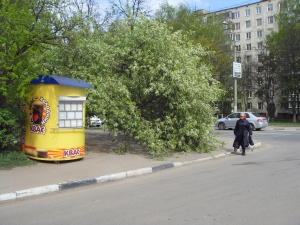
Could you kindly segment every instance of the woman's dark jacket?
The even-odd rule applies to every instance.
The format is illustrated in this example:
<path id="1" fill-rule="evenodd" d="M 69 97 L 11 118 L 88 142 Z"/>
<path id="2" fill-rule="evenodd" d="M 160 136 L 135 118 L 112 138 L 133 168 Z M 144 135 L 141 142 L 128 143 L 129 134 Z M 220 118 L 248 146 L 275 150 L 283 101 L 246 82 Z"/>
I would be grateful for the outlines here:
<path id="1" fill-rule="evenodd" d="M 236 122 L 235 130 L 234 128 L 235 141 L 234 139 L 233 147 L 238 148 L 241 146 L 248 147 L 249 145 L 249 135 L 252 135 L 252 131 L 249 122 L 245 119 L 244 121 L 240 119 Z"/>

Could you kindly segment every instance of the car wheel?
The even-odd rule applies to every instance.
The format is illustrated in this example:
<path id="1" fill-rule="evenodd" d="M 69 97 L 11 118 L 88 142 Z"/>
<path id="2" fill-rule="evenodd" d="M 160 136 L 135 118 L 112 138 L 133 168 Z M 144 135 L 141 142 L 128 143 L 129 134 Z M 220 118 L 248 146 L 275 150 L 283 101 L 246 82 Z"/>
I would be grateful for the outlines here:
<path id="1" fill-rule="evenodd" d="M 253 124 L 250 124 L 251 129 L 252 131 L 256 129 L 255 128 Z"/>
<path id="2" fill-rule="evenodd" d="M 224 130 L 226 128 L 225 123 L 221 122 L 218 124 L 218 128 L 221 130 Z"/>

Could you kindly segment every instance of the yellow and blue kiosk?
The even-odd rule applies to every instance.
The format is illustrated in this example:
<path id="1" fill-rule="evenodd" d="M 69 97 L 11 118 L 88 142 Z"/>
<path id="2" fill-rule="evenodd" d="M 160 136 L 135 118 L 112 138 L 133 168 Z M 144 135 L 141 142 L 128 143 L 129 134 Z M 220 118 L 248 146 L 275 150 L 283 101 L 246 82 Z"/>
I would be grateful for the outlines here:
<path id="1" fill-rule="evenodd" d="M 29 103 L 25 105 L 25 111 L 26 115 L 24 136 L 22 142 L 22 151 L 31 158 L 40 160 L 53 161 L 73 160 L 83 158 L 85 153 L 85 112 L 86 88 L 92 88 L 91 85 L 84 81 L 65 77 L 55 76 L 45 76 L 41 75 L 31 81 L 32 87 L 29 94 Z"/>

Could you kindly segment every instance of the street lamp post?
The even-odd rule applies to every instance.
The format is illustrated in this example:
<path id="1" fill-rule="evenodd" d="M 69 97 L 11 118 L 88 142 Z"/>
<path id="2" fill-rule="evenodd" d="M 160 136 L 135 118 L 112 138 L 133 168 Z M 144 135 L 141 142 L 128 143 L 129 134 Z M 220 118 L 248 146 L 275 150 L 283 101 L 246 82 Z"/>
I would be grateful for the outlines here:
<path id="1" fill-rule="evenodd" d="M 238 112 L 237 111 L 237 79 L 234 75 L 233 80 L 234 78 L 234 113 Z M 234 42 L 233 50 L 234 54 L 234 62 L 236 62 L 236 44 L 235 39 L 233 36 Z M 234 70 L 234 66 L 233 69 Z M 232 72 L 234 73 L 234 71 Z"/>
<path id="2" fill-rule="evenodd" d="M 234 112 L 237 112 L 237 78 L 241 78 L 241 65 L 240 63 L 236 63 L 237 58 L 236 55 L 236 41 L 234 35 L 234 34 L 230 28 L 230 33 L 231 39 L 234 43 L 233 47 L 234 59 L 232 66 L 232 74 L 234 81 L 234 102 L 233 100 L 234 108 Z M 228 28 L 228 22 L 224 21 L 223 24 L 227 26 L 227 30 Z"/>

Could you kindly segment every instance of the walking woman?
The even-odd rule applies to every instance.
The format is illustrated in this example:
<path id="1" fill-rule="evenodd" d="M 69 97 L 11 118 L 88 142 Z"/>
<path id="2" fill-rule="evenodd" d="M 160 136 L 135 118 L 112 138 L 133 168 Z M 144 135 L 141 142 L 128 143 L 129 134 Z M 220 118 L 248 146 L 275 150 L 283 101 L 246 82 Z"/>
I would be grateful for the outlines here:
<path id="1" fill-rule="evenodd" d="M 233 144 L 234 150 L 235 153 L 240 146 L 242 149 L 242 155 L 245 156 L 245 148 L 249 146 L 249 135 L 252 135 L 252 131 L 249 123 L 246 119 L 246 117 L 245 113 L 241 113 L 240 115 L 240 119 L 236 122 L 236 125 L 234 131 L 235 139 Z"/>

